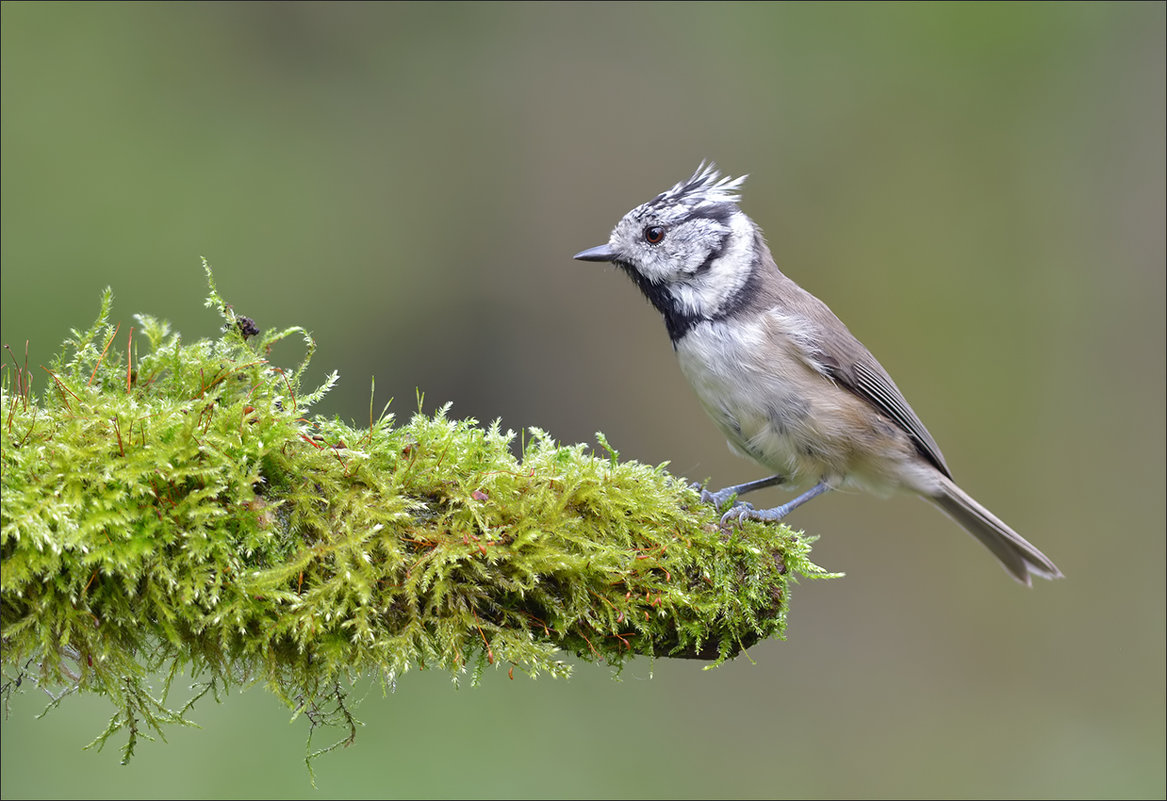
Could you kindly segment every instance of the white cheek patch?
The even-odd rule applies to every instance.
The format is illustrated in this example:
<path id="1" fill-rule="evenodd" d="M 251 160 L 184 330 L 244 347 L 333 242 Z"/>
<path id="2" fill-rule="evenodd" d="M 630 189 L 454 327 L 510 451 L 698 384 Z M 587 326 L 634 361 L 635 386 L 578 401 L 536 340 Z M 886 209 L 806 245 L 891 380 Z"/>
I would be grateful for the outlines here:
<path id="1" fill-rule="evenodd" d="M 730 230 L 726 238 L 721 255 L 705 270 L 698 270 L 709 254 L 703 252 L 688 271 L 693 274 L 687 276 L 673 287 L 673 294 L 686 313 L 701 317 L 716 317 L 749 280 L 755 268 L 756 253 L 754 247 L 754 225 L 744 213 L 738 212 L 729 219 Z"/>

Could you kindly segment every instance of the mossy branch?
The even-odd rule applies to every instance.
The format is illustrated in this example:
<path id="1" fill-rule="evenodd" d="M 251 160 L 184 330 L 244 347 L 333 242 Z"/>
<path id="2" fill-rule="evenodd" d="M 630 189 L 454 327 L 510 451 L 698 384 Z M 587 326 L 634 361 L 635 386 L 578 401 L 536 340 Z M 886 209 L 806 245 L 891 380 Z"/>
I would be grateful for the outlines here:
<path id="1" fill-rule="evenodd" d="M 258 681 L 313 720 L 354 724 L 342 688 L 359 675 L 380 674 L 389 683 L 412 668 L 437 668 L 477 679 L 488 665 L 565 677 L 564 652 L 618 666 L 633 656 L 697 658 L 719 663 L 762 639 L 784 635 L 792 575 L 826 576 L 808 560 L 809 541 L 786 527 L 750 523 L 724 530 L 694 491 L 663 468 L 622 460 L 599 434 L 600 457 L 582 445 L 562 446 L 535 428 L 515 447 L 515 433 L 447 417 L 447 408 L 397 424 L 385 410 L 360 429 L 309 413 L 337 378 L 308 393 L 300 386 L 307 360 L 290 373 L 267 362 L 272 344 L 295 334 L 311 339 L 300 327 L 260 335 L 219 296 L 212 281 L 209 302 L 226 321 L 221 337 L 185 345 L 161 320 L 141 315 L 129 332 L 111 324 L 108 289 L 96 324 L 73 335 L 51 366 L 31 373 L 26 363 L 5 371 L 2 399 L 2 631 L 5 698 L 28 678 L 57 695 L 86 690 L 107 696 L 117 709 L 99 744 L 118 730 L 128 730 L 127 759 L 140 732 L 187 720 L 164 704 L 172 678 L 190 670 L 200 695 Z M 147 678 L 161 670 L 168 677 L 160 697 L 153 696 Z"/>

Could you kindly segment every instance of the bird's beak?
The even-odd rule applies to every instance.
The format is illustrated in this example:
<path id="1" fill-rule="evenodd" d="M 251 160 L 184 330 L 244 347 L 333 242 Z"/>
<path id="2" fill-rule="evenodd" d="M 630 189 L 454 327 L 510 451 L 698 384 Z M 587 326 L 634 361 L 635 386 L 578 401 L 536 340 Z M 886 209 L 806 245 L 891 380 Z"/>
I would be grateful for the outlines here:
<path id="1" fill-rule="evenodd" d="M 610 246 L 606 244 L 585 250 L 574 255 L 573 259 L 585 261 L 602 262 L 612 262 L 616 260 L 616 254 Z"/>

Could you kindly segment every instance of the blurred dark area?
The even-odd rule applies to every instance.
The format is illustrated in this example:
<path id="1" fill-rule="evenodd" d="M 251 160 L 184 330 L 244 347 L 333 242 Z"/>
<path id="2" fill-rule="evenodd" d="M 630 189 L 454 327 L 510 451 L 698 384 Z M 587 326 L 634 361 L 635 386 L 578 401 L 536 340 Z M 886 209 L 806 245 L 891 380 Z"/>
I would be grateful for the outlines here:
<path id="1" fill-rule="evenodd" d="M 762 475 L 730 454 L 678 370 L 661 320 L 622 274 L 570 256 L 603 241 L 620 216 L 712 159 L 729 174 L 749 173 L 742 206 L 762 227 L 782 269 L 829 304 L 885 365 L 935 436 L 960 483 L 1056 561 L 1068 578 L 1024 590 L 954 524 L 920 501 L 831 493 L 788 519 L 816 535 L 815 561 L 847 578 L 795 587 L 788 642 L 767 642 L 714 671 L 687 660 L 636 661 L 614 682 L 606 666 L 579 663 L 570 682 L 487 673 L 476 689 L 428 671 L 400 676 L 395 693 L 367 692 L 357 744 L 315 762 L 321 795 L 357 797 L 1163 797 L 1165 793 L 1165 391 L 1165 4 L 657 4 L 3 3 L 1 14 L 0 338 L 41 373 L 71 328 L 88 328 L 109 285 L 123 326 L 139 311 L 168 319 L 188 340 L 218 335 L 199 258 L 208 258 L 223 296 L 262 328 L 304 325 L 318 340 L 309 382 L 339 369 L 342 383 L 315 411 L 362 424 L 388 400 L 399 417 L 453 403 L 451 414 L 588 443 L 601 430 L 622 454 L 719 487 Z M 177 730 L 121 768 L 116 750 L 83 751 L 110 713 L 101 698 L 73 698 L 39 721 L 47 696 L 27 688 L 2 722 L 3 797 L 263 797 L 307 795 L 303 721 L 258 687 L 194 709 L 200 728 Z M 272 354 L 288 366 L 303 358 L 295 341 Z"/>

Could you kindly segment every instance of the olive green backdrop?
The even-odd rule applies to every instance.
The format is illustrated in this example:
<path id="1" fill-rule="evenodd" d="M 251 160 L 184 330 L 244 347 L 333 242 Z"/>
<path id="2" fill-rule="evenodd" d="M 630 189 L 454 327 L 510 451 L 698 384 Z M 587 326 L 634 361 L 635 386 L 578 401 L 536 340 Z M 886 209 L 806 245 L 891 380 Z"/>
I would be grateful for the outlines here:
<path id="1" fill-rule="evenodd" d="M 790 522 L 821 535 L 816 560 L 848 577 L 796 588 L 788 642 L 767 642 L 717 671 L 686 663 L 637 661 L 615 682 L 603 665 L 580 664 L 568 683 L 488 672 L 479 688 L 452 688 L 447 675 L 408 673 L 388 698 L 372 689 L 358 712 L 367 725 L 354 746 L 317 762 L 321 796 L 482 797 L 1164 797 L 1165 641 L 1164 4 L 424 4 L 4 4 L 2 8 L 2 340 L 45 364 L 69 330 L 92 322 L 103 286 L 113 286 L 117 320 L 141 311 L 167 317 L 189 338 L 216 334 L 198 257 L 209 257 L 224 295 L 263 326 L 306 325 L 320 340 L 315 376 L 339 368 L 343 380 L 321 411 L 365 421 L 371 380 L 400 415 L 452 400 L 454 415 L 543 427 L 570 443 L 602 430 L 625 455 L 720 485 L 761 475 L 729 454 L 678 372 L 661 322 L 622 274 L 569 257 L 604 240 L 619 216 L 713 158 L 730 174 L 749 172 L 743 207 L 761 224 L 784 270 L 827 302 L 886 365 L 938 440 L 962 484 L 1058 561 L 1068 579 L 1027 590 L 1014 584 L 968 536 L 923 502 L 834 494 L 797 511 Z M 200 729 L 176 731 L 120 768 L 117 751 L 81 752 L 106 719 L 101 699 L 76 698 L 37 722 L 45 698 L 30 688 L 1 723 L 4 797 L 282 797 L 312 794 L 302 762 L 305 727 L 260 687 L 196 708 Z"/>

